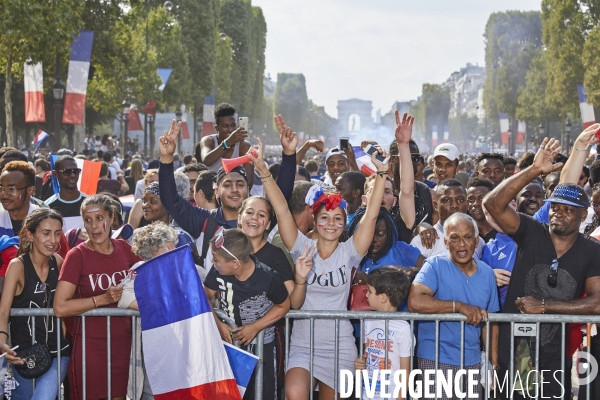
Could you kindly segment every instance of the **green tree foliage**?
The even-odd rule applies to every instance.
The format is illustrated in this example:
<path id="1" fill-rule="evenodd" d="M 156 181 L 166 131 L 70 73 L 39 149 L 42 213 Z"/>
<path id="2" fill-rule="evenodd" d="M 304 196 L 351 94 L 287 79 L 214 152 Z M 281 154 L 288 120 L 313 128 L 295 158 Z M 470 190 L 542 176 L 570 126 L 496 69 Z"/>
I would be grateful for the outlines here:
<path id="1" fill-rule="evenodd" d="M 539 12 L 535 11 L 525 12 L 519 11 L 495 12 L 488 19 L 484 36 L 485 40 L 486 72 L 487 77 L 484 87 L 484 105 L 488 119 L 497 120 L 499 112 L 504 112 L 514 119 L 518 105 L 519 89 L 525 86 L 526 80 L 526 75 L 537 49 L 542 46 L 542 25 Z"/>
<path id="2" fill-rule="evenodd" d="M 444 125 L 448 125 L 448 116 L 451 105 L 451 101 L 448 89 L 436 84 L 423 84 L 422 89 L 422 96 L 411 108 L 411 112 L 414 115 L 420 130 L 425 133 L 426 138 L 430 139 L 433 126 L 437 126 L 439 139 L 442 131 L 443 134 Z"/>
<path id="3" fill-rule="evenodd" d="M 4 95 L 7 145 L 11 146 L 15 144 L 13 132 L 12 105 L 11 96 L 13 73 L 17 71 L 21 74 L 23 65 L 29 57 L 34 64 L 40 61 L 51 64 L 57 54 L 62 57 L 68 54 L 73 37 L 79 30 L 82 25 L 80 16 L 83 6 L 82 2 L 77 0 L 43 1 L 1 0 L 0 5 L 0 68 L 6 79 Z"/>
<path id="4" fill-rule="evenodd" d="M 231 76 L 233 64 L 232 56 L 231 41 L 230 37 L 225 36 L 224 38 L 220 38 L 217 42 L 215 58 L 215 67 L 216 71 L 215 78 L 216 103 L 227 102 L 231 101 L 230 97 L 232 90 L 232 81 Z M 216 35 L 220 36 L 217 31 Z"/>
<path id="5" fill-rule="evenodd" d="M 285 117 L 287 124 L 297 132 L 304 131 L 305 127 L 305 114 L 308 108 L 308 101 L 305 78 L 303 74 L 285 73 L 279 73 L 277 77 L 277 82 L 274 94 L 274 110 L 276 115 L 281 114 Z"/>
<path id="6" fill-rule="evenodd" d="M 261 8 L 257 7 L 252 7 L 252 15 L 251 48 L 249 64 L 252 68 L 251 69 L 252 74 L 249 76 L 251 85 L 250 89 L 251 93 L 249 107 L 250 107 L 249 114 L 252 119 L 254 119 L 262 114 L 264 94 L 263 81 L 265 66 L 266 35 L 267 31 L 266 22 Z"/>
<path id="7" fill-rule="evenodd" d="M 583 62 L 585 69 L 583 84 L 587 90 L 588 102 L 598 107 L 600 104 L 600 26 L 596 26 L 591 31 L 584 46 L 583 55 Z"/>
<path id="8" fill-rule="evenodd" d="M 451 143 L 465 142 L 475 140 L 478 136 L 486 134 L 483 124 L 479 123 L 477 116 L 469 116 L 463 113 L 454 118 L 450 118 L 448 122 L 450 138 Z"/>

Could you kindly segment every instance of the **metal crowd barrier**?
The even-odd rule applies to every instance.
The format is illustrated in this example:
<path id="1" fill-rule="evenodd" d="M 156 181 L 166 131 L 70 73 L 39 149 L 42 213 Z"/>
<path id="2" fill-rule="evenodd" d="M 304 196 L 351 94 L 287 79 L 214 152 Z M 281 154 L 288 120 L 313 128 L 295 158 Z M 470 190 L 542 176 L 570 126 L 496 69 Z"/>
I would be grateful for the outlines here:
<path id="1" fill-rule="evenodd" d="M 427 314 L 375 312 L 323 311 L 303 311 L 291 310 L 285 317 L 285 362 L 287 366 L 291 332 L 290 319 L 308 319 L 310 323 L 310 372 L 312 377 L 314 354 L 314 321 L 318 319 L 334 320 L 335 349 L 334 390 L 336 400 L 339 392 L 339 370 L 338 366 L 339 350 L 339 320 L 360 320 L 360 335 L 359 354 L 363 354 L 363 328 L 364 320 L 385 320 L 385 366 L 388 361 L 388 333 L 390 320 L 408 320 L 413 333 L 415 321 L 435 321 L 436 338 L 435 365 L 437 371 L 439 356 L 439 336 L 440 322 L 460 322 L 461 346 L 460 368 L 464 368 L 464 340 L 466 317 L 460 314 Z M 487 371 L 490 345 L 490 322 L 510 323 L 511 341 L 514 344 L 514 332 L 515 324 L 535 324 L 536 332 L 540 332 L 540 323 L 553 323 L 561 325 L 561 365 L 565 365 L 565 347 L 566 323 L 600 323 L 600 316 L 564 315 L 500 314 L 490 313 L 486 326 L 485 348 L 486 358 L 484 371 Z M 106 308 L 92 310 L 81 315 L 82 321 L 82 362 L 83 400 L 86 400 L 86 318 L 107 317 L 107 342 L 108 398 L 111 399 L 111 317 L 132 317 L 132 351 L 134 355 L 141 343 L 137 343 L 136 336 L 138 312 L 131 309 Z M 263 364 L 259 362 L 256 370 L 255 385 L 255 400 L 262 400 L 263 384 Z M 11 316 L 24 316 L 45 317 L 47 311 L 43 309 L 11 309 Z M 57 399 L 62 400 L 60 375 L 61 371 L 60 353 L 62 337 L 60 329 L 56 329 L 56 334 L 59 352 L 57 356 L 58 370 L 57 374 L 58 388 Z M 510 350 L 509 388 L 514 386 L 514 345 Z M 264 330 L 257 335 L 256 355 L 262 359 L 263 351 Z M 539 340 L 536 340 L 535 353 L 535 367 L 539 367 Z M 133 400 L 137 400 L 136 385 L 136 374 L 132 374 Z M 313 399 L 314 386 L 311 378 L 310 383 L 310 399 Z M 410 358 L 410 365 L 413 365 L 415 343 L 411 343 L 413 351 Z M 570 378 L 562 369 L 561 383 Z M 588 400 L 590 398 L 590 384 L 586 386 Z M 32 318 L 32 329 L 35 333 L 35 318 Z M 488 400 L 488 391 L 484 390 L 485 399 Z M 58 319 L 57 327 L 60 327 L 61 319 Z M 590 347 L 588 342 L 587 351 L 589 355 Z M 49 313 L 54 316 L 53 309 Z"/>

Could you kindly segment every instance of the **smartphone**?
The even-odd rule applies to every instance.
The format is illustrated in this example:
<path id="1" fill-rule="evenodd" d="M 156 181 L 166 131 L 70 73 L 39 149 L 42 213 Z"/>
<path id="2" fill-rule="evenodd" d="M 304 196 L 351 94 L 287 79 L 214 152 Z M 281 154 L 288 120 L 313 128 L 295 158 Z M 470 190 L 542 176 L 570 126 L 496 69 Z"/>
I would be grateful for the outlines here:
<path id="1" fill-rule="evenodd" d="M 378 152 L 377 148 L 370 144 L 365 148 L 365 153 L 369 155 L 370 156 L 374 153 Z M 376 157 L 376 159 L 384 164 L 387 164 L 390 158 L 389 156 L 385 158 L 381 154 L 377 154 Z"/>
<path id="2" fill-rule="evenodd" d="M 239 117 L 239 127 L 245 130 L 245 131 L 249 131 L 249 118 L 247 117 Z"/>
<path id="3" fill-rule="evenodd" d="M 339 146 L 341 150 L 345 150 L 348 148 L 349 142 L 349 138 L 345 136 L 341 136 L 339 139 Z"/>

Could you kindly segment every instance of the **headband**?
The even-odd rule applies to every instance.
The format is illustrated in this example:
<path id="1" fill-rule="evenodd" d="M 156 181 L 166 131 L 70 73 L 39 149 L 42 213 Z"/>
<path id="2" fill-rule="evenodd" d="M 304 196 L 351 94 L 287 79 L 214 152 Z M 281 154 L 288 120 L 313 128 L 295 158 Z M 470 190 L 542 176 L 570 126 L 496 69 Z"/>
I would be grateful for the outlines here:
<path id="1" fill-rule="evenodd" d="M 160 198 L 159 186 L 158 182 L 152 182 L 152 183 L 145 187 L 144 192 L 145 194 L 147 192 L 152 194 L 155 196 Z"/>
<path id="2" fill-rule="evenodd" d="M 346 212 L 346 202 L 344 201 L 339 193 L 334 193 L 328 194 L 324 193 L 321 187 L 317 185 L 313 185 L 309 190 L 305 198 L 306 204 L 312 207 L 312 212 L 314 216 L 319 208 L 324 204 L 327 211 L 340 207 Z"/>

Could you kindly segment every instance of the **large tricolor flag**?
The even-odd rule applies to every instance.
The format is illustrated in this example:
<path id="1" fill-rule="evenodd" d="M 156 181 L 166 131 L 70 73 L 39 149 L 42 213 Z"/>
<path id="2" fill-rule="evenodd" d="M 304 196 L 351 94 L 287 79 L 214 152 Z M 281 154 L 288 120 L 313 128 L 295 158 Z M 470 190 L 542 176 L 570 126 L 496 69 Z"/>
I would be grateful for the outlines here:
<path id="1" fill-rule="evenodd" d="M 437 125 L 433 125 L 432 128 L 432 145 L 434 148 L 437 147 L 438 143 L 438 136 Z"/>
<path id="2" fill-rule="evenodd" d="M 204 98 L 203 113 L 202 136 L 206 136 L 211 135 L 215 133 L 215 127 L 214 129 L 215 121 L 214 113 L 215 105 L 215 100 L 216 96 L 213 92 L 213 96 L 208 96 Z"/>
<path id="3" fill-rule="evenodd" d="M 143 131 L 144 129 L 141 123 L 141 122 L 138 109 L 136 105 L 132 104 L 130 108 L 130 112 L 128 118 L 128 131 Z"/>
<path id="4" fill-rule="evenodd" d="M 369 176 L 375 173 L 377 170 L 376 166 L 371 162 L 371 157 L 367 154 L 358 146 L 352 146 L 354 151 L 357 164 L 360 170 L 364 175 Z"/>
<path id="5" fill-rule="evenodd" d="M 501 138 L 501 142 L 504 146 L 509 144 L 509 121 L 508 117 L 506 113 L 499 113 L 500 125 Z"/>
<path id="6" fill-rule="evenodd" d="M 91 55 L 94 33 L 93 31 L 81 30 L 78 36 L 73 40 L 69 64 L 67 85 L 66 89 L 64 109 L 62 123 L 67 124 L 79 125 L 83 124 L 83 119 L 85 108 L 86 95 Z"/>
<path id="7" fill-rule="evenodd" d="M 180 107 L 182 114 L 182 121 L 181 134 L 182 139 L 188 139 L 190 138 L 189 129 L 187 121 L 186 107 L 183 103 Z"/>
<path id="8" fill-rule="evenodd" d="M 32 143 L 35 147 L 39 147 L 45 140 L 49 138 L 50 135 L 46 132 L 40 129 L 37 133 L 32 142 Z"/>
<path id="9" fill-rule="evenodd" d="M 79 176 L 77 185 L 79 190 L 87 195 L 91 195 L 96 194 L 98 181 L 100 176 L 101 162 L 97 162 L 79 159 L 75 159 L 78 169 L 79 167 L 82 171 Z M 60 186 L 58 181 L 53 174 L 52 179 L 54 193 L 60 193 Z M 55 162 L 61 156 L 55 155 L 50 156 L 51 171 L 55 171 Z"/>
<path id="10" fill-rule="evenodd" d="M 156 400 L 171 399 L 241 399 L 240 394 L 214 319 L 210 306 L 206 297 L 189 248 L 185 246 L 160 255 L 139 266 L 135 280 L 134 289 L 139 308 L 142 331 L 143 356 L 149 383 Z"/>
<path id="11" fill-rule="evenodd" d="M 595 123 L 595 115 L 593 107 L 591 104 L 587 103 L 587 96 L 585 87 L 582 85 L 577 86 L 581 113 L 581 117 L 583 124 L 584 130 Z"/>
<path id="12" fill-rule="evenodd" d="M 523 143 L 526 136 L 526 122 L 522 121 L 518 121 L 518 129 L 517 136 L 515 142 L 517 144 L 521 144 Z"/>
<path id="13" fill-rule="evenodd" d="M 24 63 L 24 77 L 25 99 L 25 123 L 40 122 L 45 122 L 45 110 L 43 90 L 43 72 L 42 63 L 38 62 L 37 64 Z"/>

